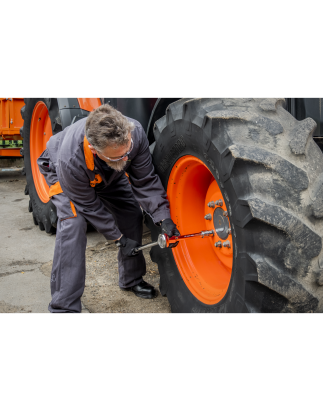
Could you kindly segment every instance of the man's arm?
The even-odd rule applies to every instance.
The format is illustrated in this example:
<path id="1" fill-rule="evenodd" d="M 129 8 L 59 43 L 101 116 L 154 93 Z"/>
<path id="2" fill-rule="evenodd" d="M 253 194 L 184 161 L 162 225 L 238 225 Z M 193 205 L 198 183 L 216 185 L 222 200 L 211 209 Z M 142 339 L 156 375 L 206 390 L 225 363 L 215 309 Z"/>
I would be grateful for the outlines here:
<path id="1" fill-rule="evenodd" d="M 93 226 L 109 240 L 115 240 L 120 238 L 122 234 L 116 225 L 113 216 L 108 212 L 92 187 L 90 186 L 87 174 L 80 169 L 76 172 L 71 164 L 67 164 L 60 160 L 59 165 L 59 180 L 64 193 L 66 194 L 76 207 L 77 212 L 87 219 Z"/>
<path id="2" fill-rule="evenodd" d="M 147 137 L 142 127 L 140 127 L 138 131 L 140 134 L 140 147 L 136 156 L 132 159 L 130 168 L 128 169 L 130 181 L 132 185 L 133 192 L 137 200 L 144 210 L 151 215 L 155 223 L 159 222 L 170 217 L 169 202 L 168 202 L 166 193 L 159 178 L 154 169 L 151 156 L 149 149 L 149 145 Z"/>

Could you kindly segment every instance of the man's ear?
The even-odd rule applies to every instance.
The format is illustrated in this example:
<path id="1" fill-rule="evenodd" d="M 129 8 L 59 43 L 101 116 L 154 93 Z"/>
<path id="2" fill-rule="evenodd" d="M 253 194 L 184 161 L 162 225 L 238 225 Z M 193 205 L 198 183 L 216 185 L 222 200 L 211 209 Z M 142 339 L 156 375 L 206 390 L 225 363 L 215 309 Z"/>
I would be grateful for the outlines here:
<path id="1" fill-rule="evenodd" d="M 88 146 L 93 154 L 97 154 L 97 151 L 89 144 Z"/>

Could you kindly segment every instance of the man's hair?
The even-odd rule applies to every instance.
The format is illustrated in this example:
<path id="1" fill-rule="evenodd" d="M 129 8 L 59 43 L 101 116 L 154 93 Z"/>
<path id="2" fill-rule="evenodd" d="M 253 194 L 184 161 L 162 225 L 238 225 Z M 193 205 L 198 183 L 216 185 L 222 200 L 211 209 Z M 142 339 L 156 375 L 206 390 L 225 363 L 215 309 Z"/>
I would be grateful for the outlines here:
<path id="1" fill-rule="evenodd" d="M 100 106 L 90 113 L 87 119 L 85 127 L 85 134 L 88 141 L 93 147 L 95 149 L 100 152 L 109 146 L 124 146 L 129 142 L 128 135 L 134 128 L 134 124 L 128 121 L 120 112 L 106 103 L 105 105 Z"/>

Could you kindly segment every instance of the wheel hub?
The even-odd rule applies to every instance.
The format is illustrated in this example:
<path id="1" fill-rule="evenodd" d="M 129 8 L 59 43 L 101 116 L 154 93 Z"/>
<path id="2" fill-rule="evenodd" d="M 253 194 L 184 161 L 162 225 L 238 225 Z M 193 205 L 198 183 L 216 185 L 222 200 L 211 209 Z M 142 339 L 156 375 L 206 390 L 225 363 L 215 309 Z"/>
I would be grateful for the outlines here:
<path id="1" fill-rule="evenodd" d="M 222 240 L 226 240 L 228 238 L 229 234 L 228 235 L 229 229 L 229 221 L 227 216 L 225 216 L 222 208 L 219 207 L 214 210 L 213 217 L 213 222 L 216 233 Z"/>

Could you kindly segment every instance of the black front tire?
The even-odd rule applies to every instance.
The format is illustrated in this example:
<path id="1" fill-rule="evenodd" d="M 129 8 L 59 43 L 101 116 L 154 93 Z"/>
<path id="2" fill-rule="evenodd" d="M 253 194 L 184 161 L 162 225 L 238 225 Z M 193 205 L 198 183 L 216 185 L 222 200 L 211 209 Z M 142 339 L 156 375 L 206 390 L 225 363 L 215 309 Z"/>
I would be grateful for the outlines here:
<path id="1" fill-rule="evenodd" d="M 205 163 L 220 186 L 232 222 L 234 250 L 234 257 L 231 281 L 225 297 L 216 305 L 207 305 L 198 300 L 186 286 L 177 267 L 171 250 L 154 247 L 151 251 L 151 259 L 157 263 L 161 277 L 160 290 L 162 295 L 167 295 L 173 312 L 323 312 L 323 259 L 322 246 L 323 224 L 323 207 L 321 203 L 323 196 L 323 155 L 311 136 L 317 124 L 310 119 L 299 122 L 282 108 L 284 99 L 183 99 L 169 105 L 165 116 L 156 122 L 154 132 L 156 142 L 153 152 L 154 165 L 166 190 L 171 171 L 177 160 L 185 155 L 193 155 Z M 147 223 L 151 229 L 153 242 L 157 239 L 160 230 L 147 218 Z"/>

